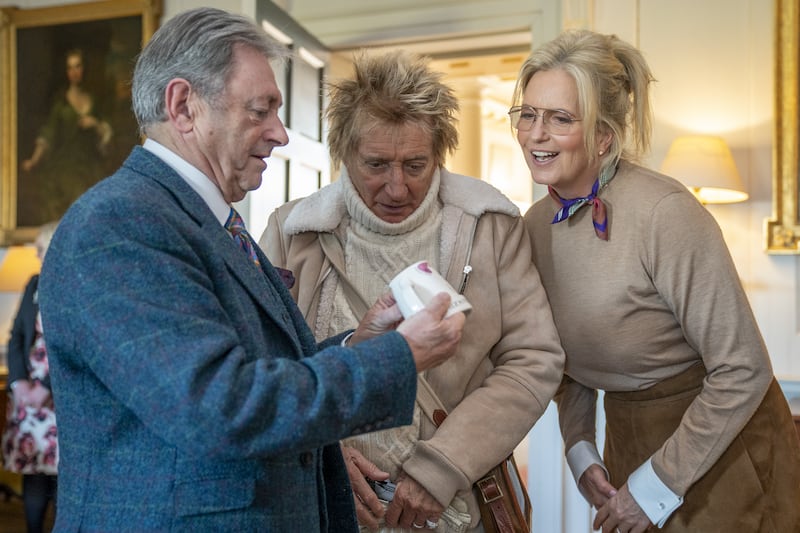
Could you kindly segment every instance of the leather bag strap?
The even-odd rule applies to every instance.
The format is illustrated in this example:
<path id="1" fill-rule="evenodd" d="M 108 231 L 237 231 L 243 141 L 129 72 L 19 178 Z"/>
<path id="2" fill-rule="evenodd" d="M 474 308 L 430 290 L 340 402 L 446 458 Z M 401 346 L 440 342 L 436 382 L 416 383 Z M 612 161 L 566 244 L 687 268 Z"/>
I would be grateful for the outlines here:
<path id="1" fill-rule="evenodd" d="M 418 374 L 417 400 L 422 410 L 435 426 L 438 428 L 447 416 L 447 410 L 430 385 L 422 374 Z"/>
<path id="2" fill-rule="evenodd" d="M 499 477 L 505 475 L 503 469 L 508 459 L 506 459 L 475 483 L 478 490 L 479 495 L 492 511 L 496 533 L 517 533 L 513 521 L 505 503 L 514 495 L 502 493 Z M 418 380 L 417 400 L 422 410 L 434 424 L 438 428 L 447 416 L 446 409 L 426 379 L 420 374 Z M 484 527 L 492 527 L 485 524 Z"/>
<path id="3" fill-rule="evenodd" d="M 497 533 L 515 533 L 517 530 L 505 504 L 505 500 L 514 496 L 502 492 L 499 481 L 496 477 L 504 475 L 503 468 L 504 462 L 494 468 L 483 478 L 477 481 L 475 485 L 477 486 L 479 495 L 491 510 L 494 519 L 494 523 Z"/>

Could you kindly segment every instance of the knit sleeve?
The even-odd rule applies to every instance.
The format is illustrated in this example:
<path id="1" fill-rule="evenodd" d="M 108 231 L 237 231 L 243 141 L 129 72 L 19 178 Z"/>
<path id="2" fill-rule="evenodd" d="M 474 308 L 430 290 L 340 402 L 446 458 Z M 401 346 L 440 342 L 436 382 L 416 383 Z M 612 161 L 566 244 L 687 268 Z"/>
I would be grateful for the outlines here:
<path id="1" fill-rule="evenodd" d="M 689 194 L 675 193 L 664 197 L 653 209 L 646 259 L 655 287 L 680 324 L 687 342 L 700 356 L 707 370 L 702 390 L 687 410 L 680 425 L 652 457 L 654 470 L 666 485 L 680 495 L 709 470 L 727 448 L 758 407 L 772 379 L 772 371 L 767 351 L 719 227 L 708 211 Z"/>

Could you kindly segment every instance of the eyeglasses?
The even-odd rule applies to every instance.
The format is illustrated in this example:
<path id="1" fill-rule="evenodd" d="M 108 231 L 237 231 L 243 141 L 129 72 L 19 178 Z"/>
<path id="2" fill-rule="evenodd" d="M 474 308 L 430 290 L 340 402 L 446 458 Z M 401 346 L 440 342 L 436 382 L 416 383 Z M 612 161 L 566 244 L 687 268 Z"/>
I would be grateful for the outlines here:
<path id="1" fill-rule="evenodd" d="M 575 122 L 581 121 L 566 111 L 557 109 L 538 109 L 528 106 L 515 106 L 510 109 L 508 113 L 511 121 L 511 126 L 520 131 L 528 131 L 532 129 L 533 125 L 538 117 L 542 117 L 542 126 L 545 131 L 554 134 L 566 134 L 570 132 Z"/>

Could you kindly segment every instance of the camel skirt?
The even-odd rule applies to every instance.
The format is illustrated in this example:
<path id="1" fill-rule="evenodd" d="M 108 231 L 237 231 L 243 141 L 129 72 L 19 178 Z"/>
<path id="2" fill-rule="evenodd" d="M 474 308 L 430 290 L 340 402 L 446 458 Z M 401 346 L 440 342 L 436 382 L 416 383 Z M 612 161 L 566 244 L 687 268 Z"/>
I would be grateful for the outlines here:
<path id="1" fill-rule="evenodd" d="M 747 533 L 800 533 L 800 445 L 788 405 L 777 381 L 773 379 L 766 395 L 756 412 L 713 467 L 688 490 L 681 505 L 659 531 L 666 533 L 728 532 Z M 604 458 L 614 486 L 622 486 L 632 472 L 651 456 L 677 428 L 686 409 L 701 390 L 706 371 L 702 364 L 697 364 L 687 370 L 644 391 L 624 392 L 609 392 L 605 393 L 606 439 Z"/>

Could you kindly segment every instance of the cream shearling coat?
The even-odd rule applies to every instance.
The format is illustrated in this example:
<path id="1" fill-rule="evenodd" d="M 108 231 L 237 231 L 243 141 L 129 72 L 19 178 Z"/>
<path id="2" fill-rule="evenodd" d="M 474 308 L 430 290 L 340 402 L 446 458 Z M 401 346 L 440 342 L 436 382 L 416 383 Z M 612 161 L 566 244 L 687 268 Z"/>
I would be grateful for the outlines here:
<path id="1" fill-rule="evenodd" d="M 420 442 L 403 468 L 445 506 L 458 494 L 467 500 L 474 528 L 479 518 L 476 503 L 470 492 L 473 483 L 514 449 L 545 410 L 561 380 L 565 358 L 539 274 L 532 262 L 528 236 L 517 208 L 497 190 L 481 180 L 450 173 L 442 167 L 439 198 L 444 208 L 440 233 L 440 270 L 451 284 L 464 292 L 474 310 L 468 315 L 458 353 L 446 363 L 426 372 L 426 378 L 450 413 L 438 430 L 423 417 Z M 325 252 L 318 233 L 332 233 L 341 241 L 348 219 L 341 182 L 337 181 L 305 199 L 293 201 L 275 210 L 259 243 L 274 265 L 292 270 L 298 282 L 290 291 L 313 330 L 323 282 L 337 264 L 344 271 L 341 257 Z M 473 267 L 469 276 L 463 275 L 466 265 Z"/>

